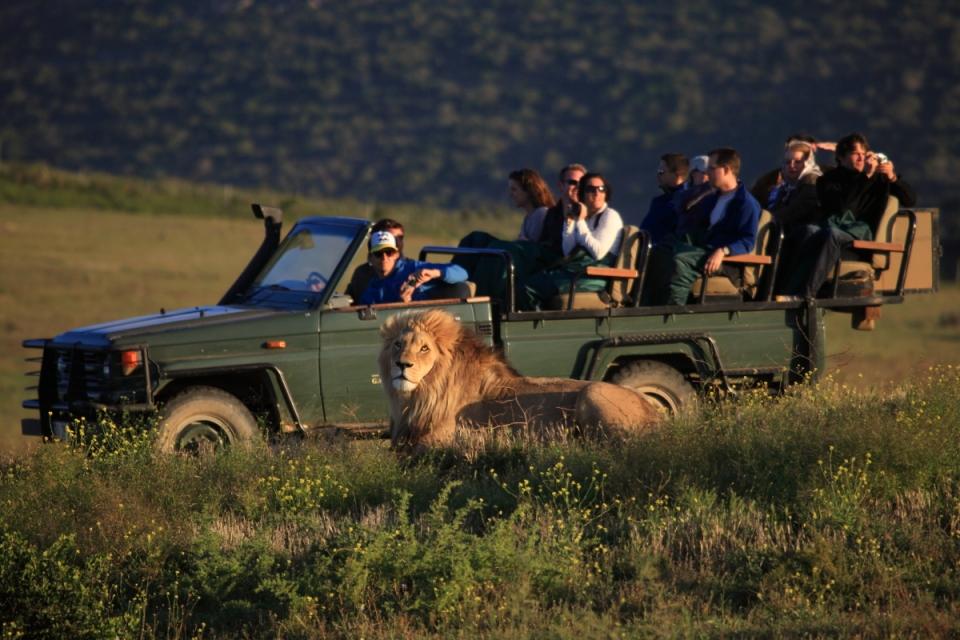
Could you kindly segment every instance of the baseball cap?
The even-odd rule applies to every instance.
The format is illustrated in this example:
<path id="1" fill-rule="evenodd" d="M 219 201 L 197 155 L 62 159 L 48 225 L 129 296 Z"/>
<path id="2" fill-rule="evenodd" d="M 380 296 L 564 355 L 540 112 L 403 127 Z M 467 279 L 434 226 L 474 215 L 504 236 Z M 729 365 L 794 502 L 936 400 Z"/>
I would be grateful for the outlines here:
<path id="1" fill-rule="evenodd" d="M 387 231 L 378 231 L 371 234 L 370 245 L 369 243 L 371 253 L 377 253 L 386 249 L 398 250 L 396 239 L 393 234 Z"/>
<path id="2" fill-rule="evenodd" d="M 709 157 L 705 155 L 699 155 L 692 158 L 691 157 L 689 169 L 691 171 L 698 171 L 705 174 L 708 164 Z"/>

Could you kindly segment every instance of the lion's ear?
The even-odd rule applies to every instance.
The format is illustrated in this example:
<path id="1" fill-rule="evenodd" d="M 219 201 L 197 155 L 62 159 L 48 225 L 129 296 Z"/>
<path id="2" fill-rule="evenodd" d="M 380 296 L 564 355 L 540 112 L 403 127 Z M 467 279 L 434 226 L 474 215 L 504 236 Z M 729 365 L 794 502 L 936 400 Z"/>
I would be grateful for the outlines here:
<path id="1" fill-rule="evenodd" d="M 421 324 L 426 327 L 440 350 L 447 354 L 452 353 L 461 339 L 462 327 L 453 315 L 438 309 L 425 311 L 420 318 Z"/>
<path id="2" fill-rule="evenodd" d="M 393 337 L 398 333 L 401 320 L 401 315 L 395 315 L 388 318 L 380 328 L 379 334 L 382 339 Z"/>

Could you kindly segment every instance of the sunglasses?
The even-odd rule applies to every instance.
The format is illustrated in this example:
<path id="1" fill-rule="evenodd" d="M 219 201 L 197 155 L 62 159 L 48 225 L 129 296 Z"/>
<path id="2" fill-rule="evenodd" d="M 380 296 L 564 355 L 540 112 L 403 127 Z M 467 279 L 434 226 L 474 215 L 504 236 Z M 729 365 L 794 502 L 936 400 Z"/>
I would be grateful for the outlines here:
<path id="1" fill-rule="evenodd" d="M 382 259 L 384 256 L 390 256 L 397 255 L 398 251 L 394 249 L 384 249 L 384 250 L 371 254 L 374 257 Z"/>
<path id="2" fill-rule="evenodd" d="M 595 186 L 593 185 L 583 186 L 584 193 L 602 193 L 606 192 L 606 187 L 603 185 L 599 185 Z"/>
<path id="3" fill-rule="evenodd" d="M 569 179 L 564 182 L 568 186 L 579 186 L 579 180 Z"/>

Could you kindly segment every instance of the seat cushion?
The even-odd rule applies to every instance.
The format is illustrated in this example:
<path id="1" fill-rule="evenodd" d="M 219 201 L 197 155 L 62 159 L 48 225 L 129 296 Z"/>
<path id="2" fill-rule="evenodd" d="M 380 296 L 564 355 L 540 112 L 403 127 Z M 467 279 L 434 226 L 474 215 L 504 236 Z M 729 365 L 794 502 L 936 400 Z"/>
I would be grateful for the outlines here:
<path id="1" fill-rule="evenodd" d="M 735 295 L 740 295 L 740 290 L 733 284 L 729 278 L 723 275 L 719 275 L 711 277 L 707 281 L 706 296 L 718 295 L 725 296 Z M 697 278 L 692 287 L 692 293 L 696 299 L 700 296 L 703 278 Z"/>
<path id="2" fill-rule="evenodd" d="M 862 272 L 868 274 L 872 274 L 874 270 L 872 262 L 847 260 L 841 260 L 839 275 L 842 278 L 858 272 Z M 832 280 L 832 272 L 830 275 Z"/>
<path id="3" fill-rule="evenodd" d="M 610 307 L 609 295 L 604 292 L 575 292 L 572 309 L 604 309 Z M 569 293 L 562 293 L 555 296 L 546 302 L 544 308 L 546 310 L 560 310 L 568 308 L 569 297 Z"/>

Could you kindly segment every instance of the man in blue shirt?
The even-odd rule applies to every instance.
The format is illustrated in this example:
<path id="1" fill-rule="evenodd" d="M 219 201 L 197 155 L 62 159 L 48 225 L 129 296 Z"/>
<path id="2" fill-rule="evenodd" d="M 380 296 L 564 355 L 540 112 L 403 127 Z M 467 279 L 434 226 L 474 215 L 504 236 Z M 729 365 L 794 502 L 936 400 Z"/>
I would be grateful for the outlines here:
<path id="1" fill-rule="evenodd" d="M 719 148 L 710 152 L 707 171 L 711 185 L 716 189 L 715 193 L 705 198 L 689 211 L 680 214 L 677 231 L 679 239 L 674 252 L 673 274 L 670 280 L 667 304 L 685 305 L 693 283 L 702 273 L 711 274 L 723 271 L 723 257 L 750 253 L 754 248 L 761 209 L 760 205 L 739 180 L 741 158 L 735 149 Z M 739 275 L 732 269 L 729 274 L 736 279 Z"/>
<path id="2" fill-rule="evenodd" d="M 362 305 L 446 298 L 469 298 L 469 287 L 465 284 L 469 274 L 457 264 L 434 264 L 401 257 L 396 239 L 389 231 L 377 231 L 372 234 L 369 243 L 369 260 L 375 274 L 358 301 Z"/>

